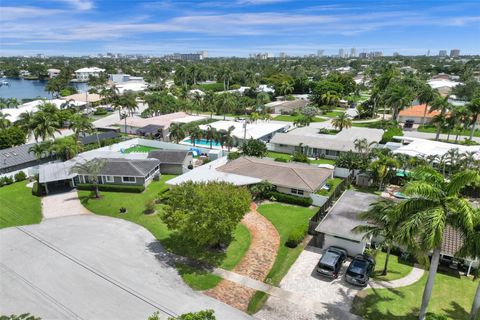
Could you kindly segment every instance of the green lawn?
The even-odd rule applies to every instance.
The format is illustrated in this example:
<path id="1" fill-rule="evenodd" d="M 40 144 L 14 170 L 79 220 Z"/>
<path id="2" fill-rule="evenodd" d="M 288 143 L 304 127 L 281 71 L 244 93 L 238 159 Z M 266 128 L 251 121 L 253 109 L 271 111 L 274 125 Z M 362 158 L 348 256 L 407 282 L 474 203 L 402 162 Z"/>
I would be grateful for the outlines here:
<path id="1" fill-rule="evenodd" d="M 346 112 L 345 110 L 342 111 L 336 110 L 332 111 L 331 111 L 324 114 L 322 115 L 330 118 L 334 118 Z"/>
<path id="2" fill-rule="evenodd" d="M 300 115 L 296 116 L 288 115 L 280 115 L 272 119 L 278 121 L 294 122 L 300 117 L 301 117 Z M 312 118 L 311 122 L 323 122 L 329 120 L 327 119 L 317 117 L 313 117 L 315 118 Z"/>
<path id="3" fill-rule="evenodd" d="M 141 145 L 136 145 L 138 146 L 135 146 L 128 148 L 124 150 L 124 153 L 130 153 L 134 152 L 141 153 L 147 153 L 150 151 L 154 150 L 158 150 L 158 148 Z"/>
<path id="4" fill-rule="evenodd" d="M 185 283 L 195 290 L 207 290 L 215 287 L 222 279 L 221 277 L 217 276 L 206 271 L 197 269 L 193 267 L 183 264 L 177 263 L 176 267 L 180 275 Z"/>
<path id="5" fill-rule="evenodd" d="M 334 179 L 329 179 L 327 180 L 327 184 L 329 184 L 330 188 L 328 191 L 324 189 L 320 189 L 317 193 L 320 195 L 329 197 L 334 192 L 337 187 L 343 180 L 344 179 L 338 178 L 332 178 Z"/>
<path id="6" fill-rule="evenodd" d="M 41 209 L 41 197 L 33 196 L 31 192 L 31 188 L 26 187 L 27 181 L 22 182 L 19 182 L 6 186 L 0 188 L 0 228 L 40 223 L 42 218 Z"/>
<path id="7" fill-rule="evenodd" d="M 105 215 L 130 221 L 141 225 L 151 232 L 162 244 L 168 251 L 200 261 L 215 266 L 219 266 L 226 269 L 231 269 L 236 266 L 248 249 L 251 241 L 250 235 L 246 227 L 239 224 L 234 233 L 232 241 L 225 252 L 211 251 L 194 246 L 191 242 L 187 242 L 181 237 L 179 233 L 170 231 L 160 218 L 160 215 L 165 205 L 157 203 L 156 208 L 159 214 L 145 215 L 143 212 L 145 208 L 145 204 L 157 198 L 159 193 L 167 188 L 164 182 L 175 176 L 170 175 L 162 175 L 160 181 L 153 181 L 144 192 L 139 194 L 133 193 L 101 192 L 101 199 L 94 199 L 90 198 L 90 191 L 79 191 L 78 194 L 83 204 L 91 211 L 100 215 Z M 189 285 L 193 283 L 192 287 L 205 285 L 205 275 L 198 272 L 187 276 Z M 127 213 L 123 214 L 118 213 L 121 206 L 127 208 Z M 183 276 L 188 273 L 184 269 Z M 198 280 L 199 284 L 194 284 L 195 280 Z"/>
<path id="8" fill-rule="evenodd" d="M 278 285 L 283 277 L 286 275 L 291 266 L 296 260 L 304 248 L 302 244 L 294 248 L 288 248 L 285 244 L 291 231 L 302 225 L 304 226 L 308 225 L 309 220 L 316 212 L 307 208 L 274 203 L 261 205 L 257 210 L 261 214 L 267 218 L 276 228 L 280 236 L 280 247 L 278 251 L 276 260 L 272 268 L 266 278 L 264 282 L 274 285 Z M 250 302 L 248 309 L 249 313 L 254 313 L 260 309 L 268 296 L 262 292 L 257 292 Z"/>
<path id="9" fill-rule="evenodd" d="M 382 129 L 387 125 L 389 124 L 389 121 L 377 120 L 379 121 L 376 121 L 360 123 L 353 122 L 352 125 L 354 127 L 360 127 L 378 129 Z"/>
<path id="10" fill-rule="evenodd" d="M 276 152 L 272 151 L 268 151 L 266 157 L 273 158 L 273 159 L 278 158 L 284 159 L 288 161 L 290 161 L 292 157 L 292 155 L 285 153 Z M 310 164 L 334 164 L 335 162 L 334 160 L 326 159 L 319 159 L 317 160 L 310 160 Z"/>
<path id="11" fill-rule="evenodd" d="M 409 286 L 395 289 L 368 289 L 359 293 L 355 299 L 352 310 L 356 314 L 367 320 L 388 319 L 414 320 L 418 318 L 418 311 L 422 297 L 424 286 L 426 282 L 427 272 L 421 279 L 421 280 L 414 284 Z M 453 275 L 442 273 L 437 273 L 434 287 L 428 311 L 444 315 L 449 319 L 457 319 L 455 320 L 467 319 L 479 280 L 474 281 L 470 278 L 463 276 Z"/>
<path id="12" fill-rule="evenodd" d="M 426 125 L 424 126 L 419 126 L 417 129 L 418 132 L 436 133 L 438 131 L 437 130 L 436 126 L 432 125 Z M 457 134 L 461 136 L 470 136 L 471 130 L 467 129 L 468 130 L 451 130 L 450 135 L 451 135 L 453 139 Z M 476 129 L 474 132 L 474 136 L 476 137 L 480 137 L 480 129 Z M 448 134 L 448 130 L 442 128 L 441 133 L 444 134 Z"/>
<path id="13" fill-rule="evenodd" d="M 399 261 L 399 257 L 395 255 L 391 254 L 389 258 L 388 268 L 387 269 L 388 271 L 386 276 L 382 276 L 381 274 L 383 270 L 386 257 L 386 253 L 378 251 L 375 257 L 376 263 L 375 270 L 373 276 L 376 280 L 387 281 L 395 280 L 402 278 L 406 276 L 410 273 L 413 268 L 413 264 L 403 261 Z"/>

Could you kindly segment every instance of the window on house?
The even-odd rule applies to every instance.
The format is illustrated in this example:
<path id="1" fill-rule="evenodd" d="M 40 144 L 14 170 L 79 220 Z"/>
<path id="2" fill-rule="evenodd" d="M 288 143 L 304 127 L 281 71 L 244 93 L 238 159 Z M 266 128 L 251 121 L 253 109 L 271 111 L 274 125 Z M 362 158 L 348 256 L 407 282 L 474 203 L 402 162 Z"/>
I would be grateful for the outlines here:
<path id="1" fill-rule="evenodd" d="M 112 176 L 104 176 L 106 182 L 111 183 L 115 182 L 114 181 L 114 177 Z"/>
<path id="2" fill-rule="evenodd" d="M 303 195 L 304 193 L 304 191 L 302 190 L 292 188 L 291 191 L 292 195 L 293 194 Z"/>
<path id="3" fill-rule="evenodd" d="M 123 176 L 122 179 L 123 182 L 126 183 L 134 183 L 136 182 L 136 178 L 134 177 Z"/>

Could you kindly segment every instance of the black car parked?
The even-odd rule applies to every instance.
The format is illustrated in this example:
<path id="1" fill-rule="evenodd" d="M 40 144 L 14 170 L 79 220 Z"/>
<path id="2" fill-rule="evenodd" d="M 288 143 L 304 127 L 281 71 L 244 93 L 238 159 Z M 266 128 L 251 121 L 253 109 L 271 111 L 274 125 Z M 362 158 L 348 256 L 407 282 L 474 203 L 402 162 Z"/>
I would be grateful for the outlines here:
<path id="1" fill-rule="evenodd" d="M 347 269 L 345 276 L 345 280 L 350 283 L 354 285 L 361 286 L 366 286 L 368 282 L 369 278 L 373 271 L 375 267 L 375 260 L 371 257 L 365 254 L 361 254 L 354 257 L 354 258 Z"/>
<path id="2" fill-rule="evenodd" d="M 336 247 L 329 247 L 324 253 L 321 258 L 317 266 L 317 272 L 322 275 L 333 278 L 337 278 L 340 270 L 343 263 L 347 257 L 347 251 L 343 249 Z"/>

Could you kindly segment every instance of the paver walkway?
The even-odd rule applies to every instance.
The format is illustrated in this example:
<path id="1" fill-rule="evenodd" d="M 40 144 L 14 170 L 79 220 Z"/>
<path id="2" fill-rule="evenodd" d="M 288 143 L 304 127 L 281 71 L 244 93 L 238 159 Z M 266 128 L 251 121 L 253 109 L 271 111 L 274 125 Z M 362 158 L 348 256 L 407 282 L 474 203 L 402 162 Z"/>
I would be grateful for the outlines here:
<path id="1" fill-rule="evenodd" d="M 55 218 L 75 215 L 88 214 L 92 213 L 82 205 L 80 201 L 76 189 L 68 192 L 50 195 L 43 197 L 41 201 L 42 205 L 42 214 L 44 219 Z"/>
<path id="2" fill-rule="evenodd" d="M 371 281 L 369 284 L 370 287 L 375 289 L 394 288 L 404 287 L 412 284 L 420 280 L 424 273 L 424 270 L 420 266 L 415 264 L 412 270 L 409 274 L 402 278 L 396 280 L 388 281 Z"/>
<path id="3" fill-rule="evenodd" d="M 269 272 L 275 261 L 280 243 L 280 238 L 276 229 L 271 222 L 256 211 L 257 205 L 252 203 L 250 212 L 243 217 L 242 222 L 248 229 L 252 237 L 251 244 L 245 255 L 238 265 L 233 269 L 233 273 L 240 276 L 234 283 L 234 277 L 229 280 L 224 279 L 214 288 L 205 292 L 206 294 L 241 310 L 246 311 L 250 300 L 257 289 L 248 287 L 238 279 L 249 279 L 255 281 L 262 282 Z M 218 268 L 216 272 L 222 272 Z"/>

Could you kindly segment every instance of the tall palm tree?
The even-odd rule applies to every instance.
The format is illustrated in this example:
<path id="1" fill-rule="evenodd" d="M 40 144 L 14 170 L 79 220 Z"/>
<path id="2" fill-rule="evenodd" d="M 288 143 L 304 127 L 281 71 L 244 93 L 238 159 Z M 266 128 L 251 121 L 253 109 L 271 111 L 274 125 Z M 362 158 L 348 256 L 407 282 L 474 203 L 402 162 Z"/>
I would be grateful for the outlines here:
<path id="1" fill-rule="evenodd" d="M 468 233 L 463 235 L 463 245 L 455 255 L 463 258 L 476 259 L 480 258 L 480 221 L 475 221 L 473 229 Z M 471 310 L 469 320 L 476 320 L 480 312 L 480 282 L 477 288 L 476 293 L 474 299 Z M 480 212 L 477 208 L 477 217 L 480 216 Z"/>
<path id="2" fill-rule="evenodd" d="M 98 159 L 96 158 L 89 161 L 82 162 L 77 164 L 71 168 L 70 172 L 79 174 L 87 176 L 94 189 L 95 199 L 100 197 L 98 186 L 98 178 L 106 162 L 104 159 Z"/>
<path id="3" fill-rule="evenodd" d="M 171 140 L 173 139 L 177 144 L 182 140 L 185 138 L 185 132 L 183 128 L 182 124 L 178 123 L 172 123 L 170 126 L 169 131 L 170 131 L 169 135 L 169 139 Z"/>
<path id="4" fill-rule="evenodd" d="M 398 222 L 396 218 L 398 217 L 396 209 L 396 203 L 392 201 L 384 199 L 376 202 L 371 205 L 369 210 L 358 215 L 360 219 L 368 222 L 368 225 L 359 225 L 352 229 L 353 232 L 358 233 L 364 233 L 364 239 L 379 238 L 383 239 L 381 244 L 387 249 L 385 262 L 382 275 L 387 275 L 389 258 L 391 249 L 394 244 L 396 239 L 398 236 Z"/>
<path id="5" fill-rule="evenodd" d="M 234 126 L 231 126 L 227 129 L 229 130 L 222 130 L 218 131 L 218 140 L 222 148 L 225 146 L 226 146 L 228 151 L 233 147 L 234 141 L 232 134 L 235 128 Z"/>
<path id="6" fill-rule="evenodd" d="M 224 121 L 226 118 L 226 114 L 232 111 L 235 101 L 230 93 L 222 93 L 224 94 L 220 94 L 217 101 L 218 105 L 218 110 L 221 115 L 222 113 L 224 117 Z"/>
<path id="7" fill-rule="evenodd" d="M 6 113 L 5 114 L 2 112 L 0 112 L 0 129 L 5 129 L 9 127 L 10 127 L 11 123 L 9 119 L 7 117 L 11 115 Z"/>
<path id="8" fill-rule="evenodd" d="M 196 141 L 202 139 L 203 135 L 203 131 L 197 126 L 195 126 L 191 131 L 189 136 L 191 141 L 193 145 L 194 147 L 196 142 Z"/>
<path id="9" fill-rule="evenodd" d="M 339 104 L 340 98 L 336 92 L 328 91 L 326 93 L 322 94 L 321 99 L 323 104 L 329 106 L 336 106 Z"/>
<path id="10" fill-rule="evenodd" d="M 55 138 L 55 132 L 61 134 L 60 129 L 59 131 L 60 126 L 59 122 L 50 115 L 44 112 L 40 111 L 35 114 L 33 128 L 32 132 L 36 141 L 40 138 L 44 141 L 50 138 Z"/>
<path id="11" fill-rule="evenodd" d="M 84 135 L 87 133 L 91 133 L 95 130 L 94 129 L 93 125 L 90 119 L 82 115 L 76 114 L 74 114 L 71 119 L 70 122 L 69 128 L 74 131 L 75 141 L 78 141 L 79 137 L 82 133 Z"/>
<path id="12" fill-rule="evenodd" d="M 372 151 L 372 147 L 376 146 L 377 144 L 376 140 L 369 143 L 367 139 L 365 138 L 360 139 L 358 138 L 354 140 L 354 147 L 356 151 L 361 154 L 364 158 L 368 157 L 371 151 Z"/>
<path id="13" fill-rule="evenodd" d="M 401 83 L 396 82 L 389 85 L 385 94 L 385 101 L 390 107 L 392 111 L 392 120 L 396 121 L 398 116 L 399 110 L 400 110 L 410 105 L 413 100 L 413 93 L 411 89 L 405 85 Z"/>
<path id="14" fill-rule="evenodd" d="M 341 131 L 345 128 L 349 129 L 352 125 L 352 121 L 351 118 L 346 114 L 348 113 L 342 113 L 335 118 L 331 120 L 332 125 L 339 131 Z"/>
<path id="15" fill-rule="evenodd" d="M 402 192 L 409 198 L 398 204 L 399 216 L 399 221 L 404 221 L 400 226 L 399 241 L 416 252 L 427 254 L 433 251 L 430 264 L 428 277 L 423 294 L 419 315 L 419 320 L 424 320 L 434 284 L 435 277 L 438 267 L 442 243 L 445 230 L 448 224 L 467 234 L 472 230 L 478 214 L 474 210 L 468 200 L 461 197 L 460 192 L 466 185 L 474 184 L 480 184 L 480 175 L 478 171 L 470 170 L 463 171 L 453 176 L 448 180 L 432 167 L 423 166 L 416 169 L 413 176 L 416 180 L 409 182 Z"/>
<path id="16" fill-rule="evenodd" d="M 476 123 L 479 121 L 480 117 L 480 94 L 475 97 L 475 98 L 471 100 L 471 102 L 467 104 L 467 108 L 470 110 L 472 118 L 471 123 L 470 141 L 472 139 L 475 131 Z"/>
<path id="17" fill-rule="evenodd" d="M 388 155 L 379 154 L 378 158 L 370 163 L 370 169 L 372 169 L 379 186 L 379 191 L 383 190 L 384 181 L 394 169 L 398 168 L 400 165 L 396 159 Z"/>
<path id="18" fill-rule="evenodd" d="M 284 100 L 286 100 L 286 98 L 289 94 L 293 93 L 294 89 L 294 88 L 291 82 L 289 81 L 283 81 L 280 85 L 279 89 L 279 93 L 284 96 Z"/>
<path id="19" fill-rule="evenodd" d="M 42 143 L 34 143 L 28 150 L 28 152 L 33 154 L 37 160 L 41 159 L 45 154 L 46 150 L 45 149 L 45 145 Z"/>
<path id="20" fill-rule="evenodd" d="M 204 134 L 205 139 L 210 143 L 210 149 L 214 148 L 213 147 L 213 143 L 217 138 L 218 134 L 216 129 L 210 125 L 209 126 L 208 124 L 207 129 Z"/>
<path id="21" fill-rule="evenodd" d="M 451 105 L 448 100 L 449 96 L 448 95 L 444 97 L 438 96 L 437 96 L 433 102 L 431 104 L 430 112 L 435 111 L 440 111 L 440 112 L 437 116 L 437 122 L 436 120 L 437 130 L 435 140 L 439 141 L 438 140 L 442 129 L 442 123 L 443 125 L 445 118 L 446 120 L 446 114 L 447 110 L 451 107 Z"/>
<path id="22" fill-rule="evenodd" d="M 419 88 L 417 94 L 417 98 L 420 104 L 425 104 L 424 115 L 423 113 L 422 122 L 422 126 L 425 125 L 425 121 L 427 112 L 428 110 L 429 104 L 433 102 L 437 96 L 438 95 L 438 91 L 434 90 L 429 84 L 423 83 L 422 83 Z"/>

